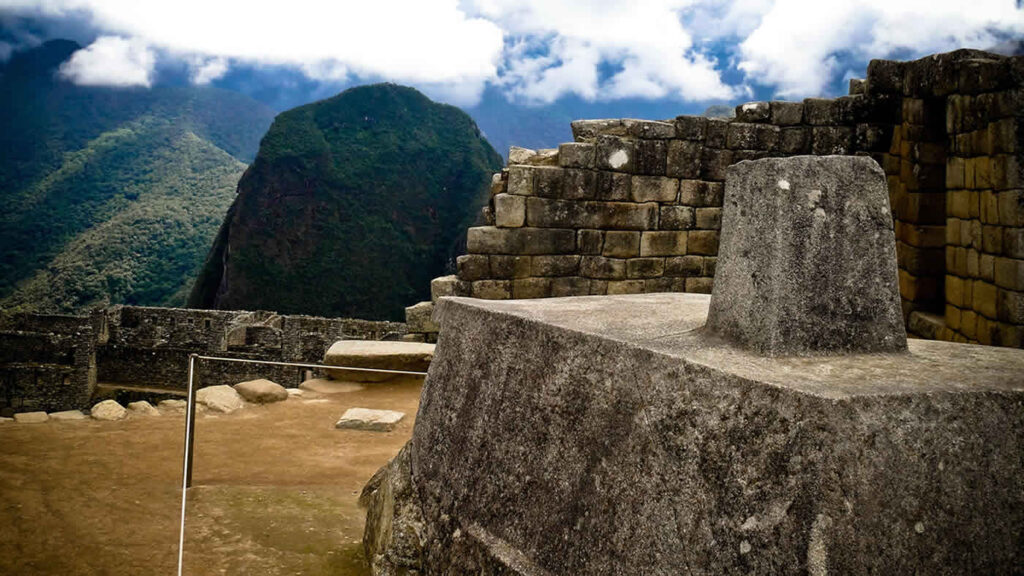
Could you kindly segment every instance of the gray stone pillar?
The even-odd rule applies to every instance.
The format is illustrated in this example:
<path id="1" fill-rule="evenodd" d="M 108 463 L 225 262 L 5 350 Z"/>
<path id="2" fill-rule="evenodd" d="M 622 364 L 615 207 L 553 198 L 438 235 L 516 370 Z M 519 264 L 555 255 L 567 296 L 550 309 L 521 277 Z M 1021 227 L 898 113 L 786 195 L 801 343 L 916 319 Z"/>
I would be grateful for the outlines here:
<path id="1" fill-rule="evenodd" d="M 728 168 L 717 271 L 706 329 L 739 345 L 769 356 L 904 351 L 907 346 L 899 296 L 894 233 L 885 174 L 875 161 L 867 157 L 803 156 L 740 162 Z"/>

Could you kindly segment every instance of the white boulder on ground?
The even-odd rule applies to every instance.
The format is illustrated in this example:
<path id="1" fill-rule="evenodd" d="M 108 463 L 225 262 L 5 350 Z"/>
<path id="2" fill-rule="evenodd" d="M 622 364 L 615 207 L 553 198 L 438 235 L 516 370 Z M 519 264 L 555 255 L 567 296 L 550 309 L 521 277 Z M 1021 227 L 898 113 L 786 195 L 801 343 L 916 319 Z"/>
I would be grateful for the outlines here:
<path id="1" fill-rule="evenodd" d="M 107 421 L 121 420 L 125 417 L 127 413 L 126 409 L 115 400 L 109 399 L 98 403 L 91 409 L 90 413 L 93 419 Z"/>
<path id="2" fill-rule="evenodd" d="M 230 413 L 236 411 L 244 406 L 245 400 L 231 386 L 225 385 L 216 385 L 207 387 L 200 389 L 196 392 L 196 402 L 206 406 L 211 410 L 223 413 Z"/>
<path id="3" fill-rule="evenodd" d="M 333 344 L 325 355 L 324 364 L 337 366 L 422 372 L 426 372 L 434 355 L 434 344 L 397 341 L 342 340 Z M 396 374 L 352 370 L 328 369 L 328 373 L 332 379 L 362 382 L 378 382 L 395 378 Z"/>
<path id="4" fill-rule="evenodd" d="M 184 411 L 187 407 L 187 401 L 178 399 L 166 399 L 158 402 L 158 408 L 163 410 L 172 411 Z"/>
<path id="5" fill-rule="evenodd" d="M 160 414 L 159 410 L 153 406 L 147 401 L 136 401 L 128 404 L 128 410 L 136 414 L 150 416 L 159 416 Z"/>
<path id="6" fill-rule="evenodd" d="M 255 403 L 271 403 L 286 400 L 289 395 L 287 390 L 282 386 L 276 383 L 266 379 L 258 379 L 239 383 L 234 386 L 234 390 L 240 394 L 245 400 Z"/>
<path id="7" fill-rule="evenodd" d="M 57 421 L 74 421 L 87 419 L 87 416 L 79 410 L 69 410 L 67 411 L 54 412 L 49 414 L 49 419 Z"/>
<path id="8" fill-rule="evenodd" d="M 48 421 L 49 417 L 46 412 L 40 411 L 31 412 L 17 413 L 13 415 L 14 421 L 18 423 L 39 423 Z"/>
<path id="9" fill-rule="evenodd" d="M 287 388 L 286 391 L 289 397 L 296 397 L 300 398 L 304 395 L 304 391 L 300 388 Z"/>
<path id="10" fill-rule="evenodd" d="M 354 383 L 335 380 L 323 379 L 309 379 L 300 384 L 300 391 L 310 392 L 320 394 L 333 394 L 353 392 L 363 390 L 364 386 Z"/>
<path id="11" fill-rule="evenodd" d="M 362 408 L 349 408 L 336 424 L 336 429 L 349 429 L 375 431 L 392 431 L 404 417 L 405 413 L 388 410 L 378 410 Z"/>

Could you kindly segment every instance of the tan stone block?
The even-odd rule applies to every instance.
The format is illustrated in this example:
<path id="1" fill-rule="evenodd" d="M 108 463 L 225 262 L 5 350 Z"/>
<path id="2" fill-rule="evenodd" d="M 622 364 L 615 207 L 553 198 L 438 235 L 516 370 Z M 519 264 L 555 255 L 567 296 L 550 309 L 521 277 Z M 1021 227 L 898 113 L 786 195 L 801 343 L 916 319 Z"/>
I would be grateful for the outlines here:
<path id="1" fill-rule="evenodd" d="M 998 193 L 998 203 L 999 223 L 1005 226 L 1018 227 L 1024 227 L 1024 190 L 1004 190 Z"/>
<path id="2" fill-rule="evenodd" d="M 980 218 L 980 192 L 976 190 L 971 190 L 970 195 L 969 214 L 971 219 L 976 219 Z"/>
<path id="3" fill-rule="evenodd" d="M 620 258 L 628 258 L 640 256 L 640 243 L 641 233 L 636 231 L 615 231 L 611 230 L 605 233 L 605 240 L 602 255 L 609 257 Z"/>
<path id="4" fill-rule="evenodd" d="M 975 164 L 976 166 L 975 157 L 965 159 L 964 168 L 964 187 L 967 189 L 972 190 L 976 188 L 975 179 Z"/>
<path id="5" fill-rule="evenodd" d="M 946 188 L 949 190 L 962 189 L 965 187 L 964 180 L 964 159 L 957 157 L 948 157 L 946 163 Z"/>
<path id="6" fill-rule="evenodd" d="M 664 258 L 635 258 L 627 260 L 627 277 L 632 279 L 661 277 L 664 273 Z"/>
<path id="7" fill-rule="evenodd" d="M 996 225 L 1000 223 L 998 212 L 999 204 L 999 198 L 997 193 L 991 190 L 984 190 L 980 192 L 980 215 L 982 223 Z"/>
<path id="8" fill-rule="evenodd" d="M 601 254 L 603 247 L 604 232 L 599 230 L 579 230 L 577 234 L 577 241 L 580 254 Z"/>
<path id="9" fill-rule="evenodd" d="M 1003 257 L 996 257 L 994 279 L 996 285 L 1005 289 L 1020 291 L 1024 291 L 1024 260 L 1015 259 Z"/>
<path id="10" fill-rule="evenodd" d="M 626 274 L 625 259 L 616 259 L 597 256 L 582 256 L 580 264 L 580 275 L 588 278 L 605 280 L 624 279 Z"/>
<path id="11" fill-rule="evenodd" d="M 1022 178 L 1022 171 L 1024 167 L 1016 154 L 995 155 L 991 160 L 992 176 L 992 187 L 998 190 L 1002 190 L 1015 189 L 1024 187 L 1024 178 Z"/>
<path id="12" fill-rule="evenodd" d="M 958 330 L 960 326 L 961 310 L 955 306 L 947 305 L 946 304 L 944 318 L 946 326 L 953 330 Z"/>
<path id="13" fill-rule="evenodd" d="M 562 254 L 575 252 L 576 234 L 574 230 L 545 228 L 516 228 L 510 229 L 484 226 L 469 228 L 467 235 L 467 251 L 473 254 Z"/>
<path id="14" fill-rule="evenodd" d="M 722 209 L 715 207 L 709 207 L 705 208 L 696 208 L 696 225 L 698 229 L 712 229 L 717 230 L 721 228 Z"/>
<path id="15" fill-rule="evenodd" d="M 948 275 L 945 278 L 945 292 L 946 302 L 959 308 L 965 307 L 963 295 L 963 286 L 964 280 L 956 276 Z M 902 287 L 901 283 L 901 292 L 903 292 Z"/>
<path id="16" fill-rule="evenodd" d="M 982 225 L 982 249 L 986 253 L 999 255 L 1003 252 L 1003 228 L 998 226 L 992 226 Z"/>
<path id="17" fill-rule="evenodd" d="M 661 206 L 659 210 L 659 221 L 658 228 L 661 230 L 686 230 L 693 227 L 696 219 L 695 214 L 695 209 L 690 206 L 669 205 L 667 206 Z"/>
<path id="18" fill-rule="evenodd" d="M 711 294 L 713 290 L 713 278 L 699 277 L 693 277 L 689 278 L 686 278 L 686 292 L 695 293 Z"/>
<path id="19" fill-rule="evenodd" d="M 976 250 L 970 249 L 967 253 L 966 263 L 967 271 L 967 277 L 971 278 L 975 278 L 979 277 L 979 257 L 980 253 Z"/>
<path id="20" fill-rule="evenodd" d="M 665 274 L 670 276 L 694 277 L 703 275 L 704 264 L 702 256 L 691 255 L 691 256 L 672 257 L 666 258 L 665 265 Z"/>
<path id="21" fill-rule="evenodd" d="M 518 299 L 545 298 L 551 296 L 551 279 L 547 278 L 523 278 L 514 280 L 512 284 L 512 288 L 513 298 Z"/>
<path id="22" fill-rule="evenodd" d="M 985 317 L 978 315 L 976 321 L 976 338 L 981 345 L 991 345 L 994 339 L 998 339 L 998 325 Z M 993 330 L 996 334 L 995 338 L 993 338 Z"/>
<path id="23" fill-rule="evenodd" d="M 679 188 L 679 180 L 660 176 L 633 176 L 632 183 L 632 198 L 634 202 L 657 202 L 668 203 L 675 202 L 678 196 Z"/>
<path id="24" fill-rule="evenodd" d="M 590 292 L 591 295 L 603 295 L 607 294 L 608 281 L 604 280 L 592 279 L 589 280 Z"/>
<path id="25" fill-rule="evenodd" d="M 992 187 L 993 183 L 991 166 L 989 156 L 982 156 L 974 159 L 975 163 L 975 188 L 980 189 L 987 189 Z"/>
<path id="26" fill-rule="evenodd" d="M 663 277 L 661 278 L 652 278 L 644 280 L 644 293 L 655 293 L 672 292 L 674 283 L 678 279 Z"/>
<path id="27" fill-rule="evenodd" d="M 997 293 L 996 304 L 996 317 L 1001 321 L 1012 324 L 1024 325 L 1024 292 L 999 289 Z"/>
<path id="28" fill-rule="evenodd" d="M 715 256 L 717 255 L 719 240 L 719 232 L 710 230 L 694 230 L 689 232 L 687 243 L 689 253 L 700 255 Z"/>
<path id="29" fill-rule="evenodd" d="M 976 339 L 977 317 L 975 312 L 968 310 L 964 310 L 961 315 L 961 327 L 959 332 L 968 339 Z"/>
<path id="30" fill-rule="evenodd" d="M 539 255 L 532 257 L 531 263 L 531 271 L 530 276 L 537 277 L 566 276 L 576 276 L 579 269 L 580 255 Z"/>
<path id="31" fill-rule="evenodd" d="M 581 296 L 590 294 L 590 280 L 585 278 L 577 277 L 552 278 L 551 289 L 551 297 Z"/>
<path id="32" fill-rule="evenodd" d="M 956 275 L 960 277 L 968 277 L 967 260 L 968 248 L 960 247 L 953 247 L 954 259 L 952 266 L 948 266 L 948 272 Z"/>
<path id="33" fill-rule="evenodd" d="M 682 180 L 680 183 L 680 204 L 699 207 L 721 207 L 724 193 L 724 185 L 720 182 L 711 182 L 700 180 Z"/>
<path id="34" fill-rule="evenodd" d="M 490 269 L 488 256 L 476 254 L 458 256 L 456 260 L 458 279 L 464 281 L 472 281 L 485 279 L 490 277 Z"/>
<path id="35" fill-rule="evenodd" d="M 984 280 L 991 282 L 995 281 L 994 278 L 995 256 L 988 254 L 981 254 L 979 261 L 979 277 Z"/>
<path id="36" fill-rule="evenodd" d="M 961 220 L 957 218 L 947 218 L 946 223 L 946 245 L 958 245 L 960 241 L 960 230 Z"/>
<path id="37" fill-rule="evenodd" d="M 687 254 L 687 232 L 683 231 L 644 231 L 641 237 L 640 250 L 640 256 L 644 257 L 651 256 L 678 256 Z"/>
<path id="38" fill-rule="evenodd" d="M 1003 346 L 1019 348 L 1024 347 L 1024 326 L 1004 324 L 1000 323 L 999 328 L 1000 332 L 999 339 L 999 344 Z"/>
<path id="39" fill-rule="evenodd" d="M 507 190 L 509 194 L 525 196 L 533 195 L 534 191 L 534 173 L 532 167 L 519 165 L 513 165 L 508 168 L 508 179 Z"/>
<path id="40" fill-rule="evenodd" d="M 639 294 L 644 293 L 644 289 L 645 285 L 643 280 L 624 280 L 620 281 L 609 281 L 607 284 L 607 295 L 624 294 Z"/>
<path id="41" fill-rule="evenodd" d="M 471 295 L 475 298 L 497 300 L 510 299 L 512 296 L 512 288 L 511 281 L 507 280 L 481 280 L 472 282 L 471 291 Z"/>
<path id="42" fill-rule="evenodd" d="M 507 255 L 489 255 L 490 279 L 505 279 L 524 278 L 530 276 L 531 270 L 531 259 L 529 256 Z"/>
<path id="43" fill-rule="evenodd" d="M 1002 243 L 1003 253 L 1008 256 L 1015 258 L 1024 259 L 1024 228 L 1012 228 L 1008 227 L 1003 229 L 1003 239 Z"/>
<path id="44" fill-rule="evenodd" d="M 970 217 L 970 193 L 966 190 L 952 190 L 948 192 L 947 202 L 947 213 L 951 216 L 961 219 L 966 219 Z"/>
<path id="45" fill-rule="evenodd" d="M 703 257 L 703 271 L 702 275 L 708 277 L 714 277 L 716 272 L 717 264 L 717 257 Z"/>
<path id="46" fill-rule="evenodd" d="M 497 227 L 506 228 L 516 228 L 521 227 L 525 224 L 526 218 L 526 198 L 523 196 L 503 193 L 494 196 L 495 218 L 495 223 Z"/>
<path id="47" fill-rule="evenodd" d="M 989 318 L 993 319 L 997 318 L 997 289 L 995 285 L 979 280 L 973 281 L 973 298 L 972 309 L 981 314 Z"/>

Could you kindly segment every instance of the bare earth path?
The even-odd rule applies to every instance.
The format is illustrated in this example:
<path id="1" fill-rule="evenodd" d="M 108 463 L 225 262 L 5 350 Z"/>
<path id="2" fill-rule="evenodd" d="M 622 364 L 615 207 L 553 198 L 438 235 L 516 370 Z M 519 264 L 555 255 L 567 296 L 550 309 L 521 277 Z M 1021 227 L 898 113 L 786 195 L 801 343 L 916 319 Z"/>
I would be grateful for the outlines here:
<path id="1" fill-rule="evenodd" d="M 360 542 L 365 512 L 357 506 L 358 493 L 373 473 L 391 458 L 410 437 L 422 381 L 411 379 L 401 382 L 370 385 L 358 391 L 246 408 L 231 415 L 203 414 L 197 420 L 194 489 L 190 491 L 185 554 L 185 574 L 367 574 Z M 0 425 L 0 574 L 46 574 L 107 575 L 172 574 L 176 571 L 184 415 L 166 413 L 159 417 L 136 417 L 120 422 L 82 421 Z M 332 427 L 346 408 L 357 407 L 403 410 L 408 417 L 389 433 L 337 430 Z"/>

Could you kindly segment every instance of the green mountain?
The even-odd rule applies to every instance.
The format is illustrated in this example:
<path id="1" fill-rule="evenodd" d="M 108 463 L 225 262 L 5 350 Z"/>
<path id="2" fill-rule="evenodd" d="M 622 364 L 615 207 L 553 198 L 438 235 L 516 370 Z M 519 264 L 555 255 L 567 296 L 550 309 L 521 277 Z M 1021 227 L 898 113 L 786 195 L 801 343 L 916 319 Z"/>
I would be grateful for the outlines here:
<path id="1" fill-rule="evenodd" d="M 269 309 L 282 312 L 381 319 L 402 319 L 403 308 L 429 296 L 429 281 L 449 269 L 465 229 L 475 218 L 486 199 L 490 175 L 502 167 L 501 157 L 491 148 L 469 116 L 455 107 L 435 103 L 414 89 L 388 84 L 355 87 L 327 100 L 295 108 L 279 115 L 262 141 L 258 155 L 238 184 L 238 193 L 189 300 L 190 306 L 229 309 Z"/>
<path id="2" fill-rule="evenodd" d="M 260 137 L 273 118 L 272 110 L 240 94 L 209 88 L 190 87 L 118 88 L 80 87 L 60 79 L 56 70 L 79 46 L 73 42 L 54 41 L 15 55 L 0 70 L 0 197 L 5 207 L 0 213 L 0 308 L 55 312 L 76 312 L 93 305 L 124 303 L 151 305 L 183 305 L 189 289 L 233 197 L 235 184 L 256 151 Z"/>

